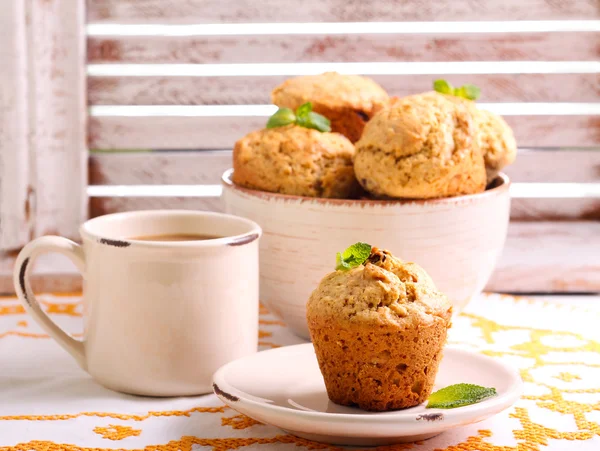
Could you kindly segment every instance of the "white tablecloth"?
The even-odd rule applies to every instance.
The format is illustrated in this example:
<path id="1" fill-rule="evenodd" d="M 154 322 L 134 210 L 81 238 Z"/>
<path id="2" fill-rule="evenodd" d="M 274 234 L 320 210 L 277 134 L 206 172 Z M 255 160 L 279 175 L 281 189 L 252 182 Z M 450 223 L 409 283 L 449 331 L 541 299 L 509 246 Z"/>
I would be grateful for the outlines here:
<path id="1" fill-rule="evenodd" d="M 192 450 L 202 448 L 224 451 L 245 447 L 249 450 L 260 446 L 273 449 L 336 449 L 332 446 L 310 442 L 290 436 L 271 426 L 260 424 L 226 407 L 213 395 L 186 398 L 164 399 L 134 397 L 113 392 L 98 385 L 55 343 L 47 337 L 25 313 L 15 297 L 0 298 L 0 451 L 110 450 L 114 449 L 160 451 Z M 516 406 L 484 422 L 451 431 L 421 443 L 395 446 L 389 449 L 471 451 L 600 450 L 600 297 L 563 297 L 552 302 L 526 299 L 503 295 L 483 295 L 468 306 L 455 322 L 450 337 L 450 343 L 503 359 L 519 367 L 525 383 L 525 394 Z M 57 323 L 75 335 L 82 331 L 81 304 L 78 296 L 42 295 L 45 307 Z M 291 334 L 280 321 L 261 308 L 261 349 L 303 342 Z"/>

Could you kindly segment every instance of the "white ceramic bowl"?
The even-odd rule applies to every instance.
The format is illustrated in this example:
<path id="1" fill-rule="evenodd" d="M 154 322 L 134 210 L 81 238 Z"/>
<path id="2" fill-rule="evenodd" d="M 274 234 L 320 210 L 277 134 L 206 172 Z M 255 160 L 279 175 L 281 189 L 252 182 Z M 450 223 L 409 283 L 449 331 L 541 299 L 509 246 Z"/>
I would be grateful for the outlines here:
<path id="1" fill-rule="evenodd" d="M 251 190 L 232 184 L 230 170 L 223 175 L 224 197 L 227 212 L 253 220 L 263 228 L 263 235 L 260 244 L 260 300 L 273 312 L 282 318 L 297 336 L 309 337 L 305 314 L 305 306 L 309 296 L 323 276 L 334 269 L 336 253 L 359 241 L 389 250 L 401 259 L 418 263 L 430 274 L 439 289 L 446 293 L 458 311 L 483 289 L 491 274 L 505 242 L 510 213 L 509 178 L 501 173 L 493 187 L 479 194 L 432 200 L 349 200 L 302 197 Z"/>

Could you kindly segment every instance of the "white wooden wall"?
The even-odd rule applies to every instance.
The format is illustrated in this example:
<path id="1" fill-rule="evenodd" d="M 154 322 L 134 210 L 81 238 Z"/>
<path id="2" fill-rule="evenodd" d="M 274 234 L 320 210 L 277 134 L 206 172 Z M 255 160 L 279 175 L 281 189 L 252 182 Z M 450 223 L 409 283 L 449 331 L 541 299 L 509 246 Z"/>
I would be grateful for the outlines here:
<path id="1" fill-rule="evenodd" d="M 596 0 L 438 0 L 382 0 L 378 1 L 306 0 L 301 3 L 270 0 L 258 3 L 247 0 L 223 1 L 90 0 L 88 14 L 90 35 L 88 40 L 90 121 L 90 146 L 104 152 L 93 154 L 91 164 L 92 214 L 148 208 L 222 209 L 218 194 L 221 173 L 230 166 L 232 143 L 249 131 L 263 126 L 269 113 L 270 89 L 290 76 L 332 70 L 370 75 L 393 95 L 402 96 L 430 89 L 433 78 L 445 78 L 457 85 L 468 82 L 478 84 L 484 93 L 481 101 L 502 114 L 514 129 L 520 148 L 517 162 L 507 170 L 513 181 L 512 221 L 504 255 L 487 289 L 506 291 L 600 291 L 600 150 L 600 107 L 600 6 Z M 121 153 L 119 149 L 163 149 L 152 153 Z"/>
<path id="2" fill-rule="evenodd" d="M 76 237 L 79 224 L 87 215 L 87 176 L 85 58 L 85 27 L 84 2 L 61 0 L 3 0 L 0 15 L 1 56 L 0 87 L 0 250 L 19 248 L 34 237 L 50 233 Z"/>

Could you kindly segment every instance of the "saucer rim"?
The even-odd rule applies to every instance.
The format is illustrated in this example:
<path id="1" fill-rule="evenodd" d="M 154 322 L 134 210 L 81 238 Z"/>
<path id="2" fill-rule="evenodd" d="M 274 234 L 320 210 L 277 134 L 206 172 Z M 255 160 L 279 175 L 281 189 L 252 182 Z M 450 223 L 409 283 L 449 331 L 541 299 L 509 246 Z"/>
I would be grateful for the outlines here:
<path id="1" fill-rule="evenodd" d="M 278 348 L 259 352 L 228 363 L 221 367 L 213 376 L 213 387 L 216 395 L 225 403 L 235 409 L 236 404 L 240 403 L 249 407 L 253 406 L 258 409 L 267 410 L 284 415 L 307 421 L 312 421 L 325 418 L 330 422 L 336 423 L 359 422 L 364 424 L 391 425 L 397 425 L 399 421 L 421 421 L 423 415 L 443 413 L 443 421 L 436 421 L 440 429 L 445 429 L 456 423 L 463 424 L 465 420 L 471 423 L 478 421 L 477 418 L 488 417 L 500 412 L 511 406 L 522 396 L 523 382 L 517 370 L 510 365 L 485 355 L 453 346 L 445 346 L 444 353 L 460 354 L 482 360 L 487 365 L 492 365 L 500 368 L 506 372 L 510 377 L 507 391 L 478 403 L 453 409 L 441 409 L 437 408 L 427 409 L 427 413 L 415 413 L 404 410 L 400 410 L 380 413 L 386 415 L 379 415 L 375 412 L 369 412 L 353 414 L 312 411 L 305 411 L 253 400 L 244 395 L 251 395 L 234 387 L 225 380 L 225 375 L 230 368 L 241 361 L 254 358 L 259 354 L 269 353 L 275 355 L 292 351 L 305 352 L 310 348 L 310 352 L 314 354 L 314 349 L 312 343 L 306 343 Z M 435 422 L 429 419 L 428 424 Z"/>

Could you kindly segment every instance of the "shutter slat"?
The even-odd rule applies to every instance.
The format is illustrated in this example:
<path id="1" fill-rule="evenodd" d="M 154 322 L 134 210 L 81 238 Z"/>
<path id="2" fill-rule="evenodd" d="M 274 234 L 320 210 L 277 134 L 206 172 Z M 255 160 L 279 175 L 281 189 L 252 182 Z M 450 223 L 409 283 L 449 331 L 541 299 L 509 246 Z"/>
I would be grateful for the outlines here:
<path id="1" fill-rule="evenodd" d="M 88 102 L 93 105 L 197 105 L 242 104 L 267 104 L 271 102 L 270 93 L 273 88 L 285 80 L 287 76 L 191 77 L 126 77 L 94 76 L 88 78 Z M 474 83 L 482 89 L 482 101 L 496 102 L 587 102 L 600 100 L 600 74 L 497 74 L 455 75 L 441 74 L 437 76 L 394 75 L 376 75 L 370 76 L 392 95 L 405 96 L 430 90 L 434 78 L 445 78 L 454 85 L 459 86 L 465 83 Z"/>
<path id="2" fill-rule="evenodd" d="M 238 0 L 234 3 L 220 0 L 179 0 L 175 1 L 153 0 L 88 0 L 88 21 L 110 23 L 253 23 L 276 22 L 337 22 L 422 21 L 436 20 L 441 21 L 502 20 L 544 20 L 589 19 L 598 15 L 598 4 L 596 0 L 504 0 L 500 1 L 480 0 L 388 0 L 366 1 L 330 0 L 308 0 L 288 2 L 280 0 Z"/>
<path id="3" fill-rule="evenodd" d="M 265 123 L 265 117 L 236 117 L 224 116 L 220 117 L 158 116 L 147 117 L 143 116 L 126 117 L 120 116 L 92 116 L 89 120 L 89 148 L 97 149 L 231 149 L 236 140 L 253 130 L 263 128 Z M 514 131 L 519 147 L 588 147 L 600 145 L 600 116 L 509 116 L 505 118 Z"/>

